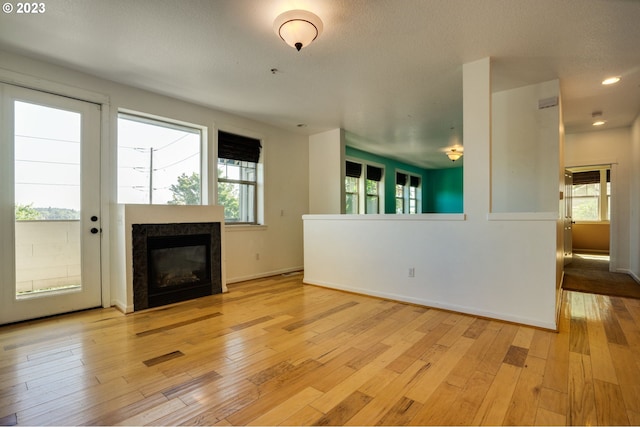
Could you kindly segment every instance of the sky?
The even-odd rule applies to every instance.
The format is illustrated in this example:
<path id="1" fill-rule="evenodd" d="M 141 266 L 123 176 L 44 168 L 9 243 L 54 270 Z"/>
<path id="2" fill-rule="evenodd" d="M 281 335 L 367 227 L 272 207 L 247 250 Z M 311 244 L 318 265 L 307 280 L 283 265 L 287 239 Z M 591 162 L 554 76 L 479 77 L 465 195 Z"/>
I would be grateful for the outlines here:
<path id="1" fill-rule="evenodd" d="M 189 176 L 194 172 L 200 174 L 200 156 L 201 134 L 193 129 L 177 126 L 166 127 L 152 123 L 144 119 L 138 120 L 134 117 L 122 116 L 118 122 L 118 203 L 150 203 L 149 193 L 150 181 L 149 171 L 153 163 L 153 196 L 151 200 L 153 204 L 165 204 L 172 199 L 172 194 L 169 188 L 172 184 L 176 184 L 178 176 L 184 173 Z"/>
<path id="2" fill-rule="evenodd" d="M 23 102 L 15 101 L 15 204 L 31 205 L 35 207 L 56 207 L 80 210 L 80 163 L 81 117 L 79 113 L 61 110 Z"/>
<path id="3" fill-rule="evenodd" d="M 15 204 L 31 205 L 35 208 L 53 207 L 80 210 L 81 202 L 81 184 L 89 182 L 81 176 L 80 165 L 82 142 L 80 113 L 23 102 L 15 101 Z M 165 204 L 173 198 L 169 187 L 177 182 L 177 177 L 184 173 L 190 176 L 193 172 L 200 173 L 200 131 L 172 125 L 164 127 L 144 119 L 139 120 L 126 116 L 118 121 L 118 203 L 149 203 L 150 165 L 153 148 L 153 204 Z M 99 187 L 96 181 L 94 189 Z"/>

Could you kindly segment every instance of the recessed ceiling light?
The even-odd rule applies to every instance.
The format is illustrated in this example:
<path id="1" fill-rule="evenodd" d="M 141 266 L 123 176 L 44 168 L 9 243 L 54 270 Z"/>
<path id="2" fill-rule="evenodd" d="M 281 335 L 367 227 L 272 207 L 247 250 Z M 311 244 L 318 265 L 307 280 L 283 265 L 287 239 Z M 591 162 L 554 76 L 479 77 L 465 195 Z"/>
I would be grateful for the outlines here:
<path id="1" fill-rule="evenodd" d="M 602 111 L 593 111 L 592 113 L 592 117 L 594 120 L 592 124 L 594 126 L 601 126 L 605 124 L 607 122 L 601 118 L 603 114 Z"/>
<path id="2" fill-rule="evenodd" d="M 602 81 L 602 84 L 605 85 L 611 85 L 617 83 L 621 80 L 621 77 L 617 76 L 613 77 L 610 77 Z"/>

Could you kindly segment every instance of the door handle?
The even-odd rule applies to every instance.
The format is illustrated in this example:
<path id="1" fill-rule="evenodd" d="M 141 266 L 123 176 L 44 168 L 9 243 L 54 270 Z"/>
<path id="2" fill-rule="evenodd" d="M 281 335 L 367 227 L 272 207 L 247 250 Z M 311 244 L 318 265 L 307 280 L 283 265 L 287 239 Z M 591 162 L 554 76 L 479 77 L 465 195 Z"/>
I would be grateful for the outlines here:
<path id="1" fill-rule="evenodd" d="M 97 222 L 98 221 L 98 217 L 94 215 L 95 216 L 93 216 L 89 219 L 93 222 Z"/>
<path id="2" fill-rule="evenodd" d="M 92 234 L 96 234 L 99 233 L 100 230 L 97 228 L 94 227 L 90 229 L 90 231 Z"/>

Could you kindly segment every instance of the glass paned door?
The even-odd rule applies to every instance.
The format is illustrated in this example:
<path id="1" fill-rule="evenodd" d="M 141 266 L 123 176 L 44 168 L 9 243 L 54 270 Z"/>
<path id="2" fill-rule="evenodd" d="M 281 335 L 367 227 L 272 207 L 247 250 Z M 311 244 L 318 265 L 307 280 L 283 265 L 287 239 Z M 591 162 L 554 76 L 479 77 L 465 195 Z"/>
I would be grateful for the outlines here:
<path id="1" fill-rule="evenodd" d="M 14 273 L 2 276 L 2 312 L 0 319 L 3 323 L 50 315 L 101 305 L 100 267 L 99 174 L 99 163 L 100 110 L 98 105 L 6 85 L 2 89 L 3 113 L 2 200 L 3 206 L 0 229 L 3 235 L 4 250 L 10 254 L 1 261 L 3 271 Z"/>

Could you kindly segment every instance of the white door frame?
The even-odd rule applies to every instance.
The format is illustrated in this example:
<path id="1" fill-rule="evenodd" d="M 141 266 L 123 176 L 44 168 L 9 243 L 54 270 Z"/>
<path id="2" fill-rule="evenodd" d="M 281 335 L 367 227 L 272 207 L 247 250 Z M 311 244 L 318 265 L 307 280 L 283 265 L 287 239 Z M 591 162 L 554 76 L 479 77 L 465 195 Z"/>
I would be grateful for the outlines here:
<path id="1" fill-rule="evenodd" d="M 100 160 L 101 166 L 100 178 L 101 196 L 100 211 L 102 232 L 100 257 L 101 264 L 102 300 L 103 307 L 111 307 L 111 268 L 110 258 L 111 251 L 110 234 L 111 226 L 110 207 L 115 199 L 115 192 L 110 183 L 114 180 L 111 165 L 115 160 L 115 155 L 112 155 L 110 138 L 113 121 L 111 117 L 110 99 L 107 95 L 23 74 L 10 70 L 0 68 L 0 82 L 66 97 L 101 105 L 100 130 Z"/>
<path id="2" fill-rule="evenodd" d="M 573 164 L 565 167 L 565 169 L 582 168 L 593 166 L 594 168 L 606 165 L 610 166 L 611 194 L 611 198 L 610 219 L 609 223 L 610 227 L 609 250 L 609 271 L 614 272 L 621 272 L 619 268 L 619 256 L 617 244 L 617 239 L 619 231 L 619 221 L 617 217 L 619 216 L 618 201 L 619 197 L 617 189 L 618 181 L 618 163 L 617 159 L 604 159 L 597 161 L 590 161 L 584 164 Z"/>

